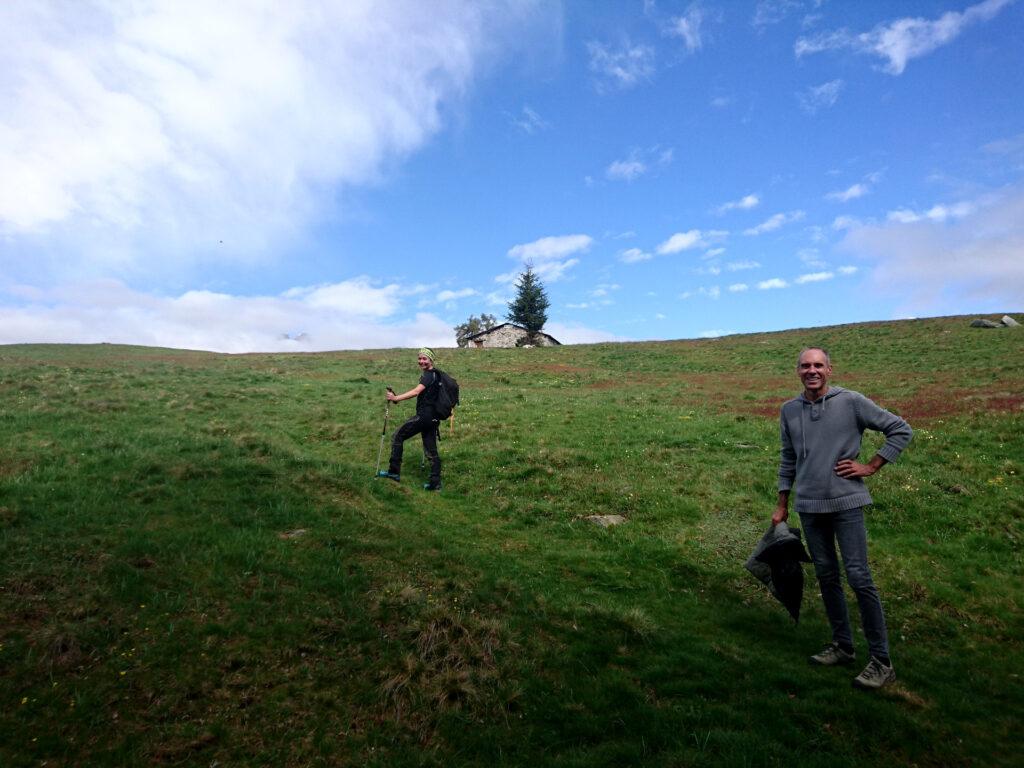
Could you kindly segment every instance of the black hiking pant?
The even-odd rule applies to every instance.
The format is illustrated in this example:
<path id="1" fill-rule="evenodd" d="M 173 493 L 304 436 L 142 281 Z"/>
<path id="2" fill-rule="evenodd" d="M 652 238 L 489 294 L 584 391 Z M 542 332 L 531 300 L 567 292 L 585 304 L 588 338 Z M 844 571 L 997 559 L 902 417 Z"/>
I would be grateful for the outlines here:
<path id="1" fill-rule="evenodd" d="M 404 441 L 417 434 L 421 435 L 424 451 L 431 468 L 429 481 L 433 484 L 439 483 L 441 475 L 441 463 L 437 448 L 438 426 L 438 421 L 415 415 L 408 420 L 395 432 L 392 442 L 392 450 L 389 465 L 389 472 L 400 475 L 403 453 Z"/>

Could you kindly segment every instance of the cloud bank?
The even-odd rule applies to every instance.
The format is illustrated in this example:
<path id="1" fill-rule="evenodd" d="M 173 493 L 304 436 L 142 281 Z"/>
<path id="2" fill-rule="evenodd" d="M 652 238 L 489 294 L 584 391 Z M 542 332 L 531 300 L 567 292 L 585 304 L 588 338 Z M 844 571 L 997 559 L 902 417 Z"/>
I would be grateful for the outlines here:
<path id="1" fill-rule="evenodd" d="M 877 291 L 905 296 L 902 312 L 916 314 L 974 312 L 983 307 L 1006 311 L 1018 308 L 1024 287 L 1024 190 L 1017 188 L 995 201 L 959 207 L 959 216 L 940 214 L 897 218 L 884 224 L 855 227 L 847 231 L 840 247 L 844 251 L 874 263 L 871 275 Z"/>
<path id="2" fill-rule="evenodd" d="M 420 147 L 443 126 L 447 105 L 457 102 L 472 82 L 488 46 L 501 37 L 498 25 L 512 26 L 526 15 L 515 2 L 379 3 L 361 0 L 322 4 L 191 0 L 157 0 L 145 3 L 0 3 L 0 234 L 11 244 L 45 236 L 62 256 L 49 266 L 57 272 L 101 275 L 175 262 L 253 258 L 319 216 L 323 199 L 333 203 L 338 188 L 375 182 L 393 163 Z"/>
<path id="3" fill-rule="evenodd" d="M 8 285 L 4 292 L 14 300 L 0 307 L 0 343 L 121 343 L 227 352 L 323 351 L 337 349 L 430 346 L 455 346 L 451 324 L 429 313 L 402 316 L 403 297 L 420 292 L 397 284 L 379 285 L 364 276 L 338 283 L 294 288 L 276 296 L 235 296 L 207 291 L 191 291 L 172 297 L 158 296 L 134 290 L 117 280 L 107 279 L 43 290 L 23 285 Z"/>

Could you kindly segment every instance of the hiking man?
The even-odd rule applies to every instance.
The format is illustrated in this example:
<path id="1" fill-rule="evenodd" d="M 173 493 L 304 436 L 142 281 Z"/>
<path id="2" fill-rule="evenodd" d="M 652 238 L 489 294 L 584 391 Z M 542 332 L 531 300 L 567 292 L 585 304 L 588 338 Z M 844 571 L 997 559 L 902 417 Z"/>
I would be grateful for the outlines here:
<path id="1" fill-rule="evenodd" d="M 428 348 L 422 348 L 418 354 L 417 363 L 422 372 L 419 382 L 413 389 L 398 395 L 388 389 L 385 397 L 392 402 L 398 402 L 416 397 L 416 414 L 408 420 L 395 432 L 392 442 L 392 449 L 388 470 L 379 472 L 378 477 L 385 477 L 399 483 L 404 441 L 417 434 L 421 435 L 425 455 L 431 466 L 429 482 L 424 485 L 424 490 L 441 491 L 441 463 L 438 452 L 437 445 L 439 422 L 435 415 L 434 407 L 438 394 L 439 373 L 434 370 L 434 352 Z"/>
<path id="2" fill-rule="evenodd" d="M 866 529 L 862 507 L 873 502 L 862 479 L 874 474 L 885 464 L 896 459 L 912 438 L 912 430 L 905 420 L 885 410 L 860 393 L 829 385 L 832 368 L 827 350 L 813 346 L 800 352 L 796 372 L 804 388 L 802 395 L 783 403 L 780 416 L 781 451 L 777 505 L 771 520 L 774 525 L 788 519 L 789 496 L 795 484 L 797 495 L 795 507 L 799 514 L 832 631 L 832 642 L 809 659 L 812 663 L 827 666 L 852 664 L 856 656 L 836 550 L 837 543 L 849 584 L 856 595 L 870 656 L 867 666 L 852 682 L 858 688 L 877 689 L 896 680 L 889 652 L 887 631 L 882 605 L 868 566 Z M 864 429 L 879 431 L 885 436 L 884 444 L 866 465 L 858 461 Z"/>

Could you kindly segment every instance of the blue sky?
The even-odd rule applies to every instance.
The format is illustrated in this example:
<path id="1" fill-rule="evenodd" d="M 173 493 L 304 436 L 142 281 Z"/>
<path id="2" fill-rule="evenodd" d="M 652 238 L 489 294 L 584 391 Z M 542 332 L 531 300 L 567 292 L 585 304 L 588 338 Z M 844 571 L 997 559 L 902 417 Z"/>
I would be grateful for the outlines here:
<path id="1" fill-rule="evenodd" d="M 0 4 L 0 343 L 106 341 L 234 352 L 455 345 L 451 326 L 483 311 L 503 318 L 516 275 L 529 261 L 545 282 L 551 302 L 547 330 L 564 342 L 684 338 L 906 317 L 1021 310 L 1024 280 L 1024 4 L 1013 0 L 636 2 L 267 2 L 35 3 Z"/>

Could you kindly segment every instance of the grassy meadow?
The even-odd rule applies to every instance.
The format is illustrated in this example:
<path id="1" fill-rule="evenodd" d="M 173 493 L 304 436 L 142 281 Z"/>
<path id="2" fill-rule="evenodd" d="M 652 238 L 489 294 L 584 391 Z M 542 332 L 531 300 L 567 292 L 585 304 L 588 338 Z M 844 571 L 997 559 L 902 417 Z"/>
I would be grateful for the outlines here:
<path id="1" fill-rule="evenodd" d="M 419 378 L 413 350 L 231 355 L 109 345 L 0 347 L 0 758 L 2 766 L 801 766 L 1020 766 L 1024 704 L 1024 329 L 969 329 L 969 318 L 939 318 L 687 341 L 508 350 L 444 350 L 437 364 L 460 380 L 464 400 L 441 443 L 445 490 L 425 494 L 418 441 L 407 443 L 402 485 L 374 479 L 387 384 L 403 392 Z M 805 662 L 830 636 L 810 570 L 799 626 L 742 567 L 767 524 L 775 499 L 779 404 L 799 390 L 794 358 L 809 343 L 832 351 L 835 383 L 864 393 L 912 422 L 916 438 L 900 460 L 868 481 L 875 499 L 868 521 L 874 574 L 886 606 L 898 683 L 877 695 L 854 690 L 849 683 L 867 657 L 859 635 L 857 669 L 818 669 Z M 585 517 L 620 514 L 628 523 L 605 530 Z M 389 432 L 414 411 L 411 401 L 392 408 Z M 881 442 L 869 432 L 862 460 Z"/>

